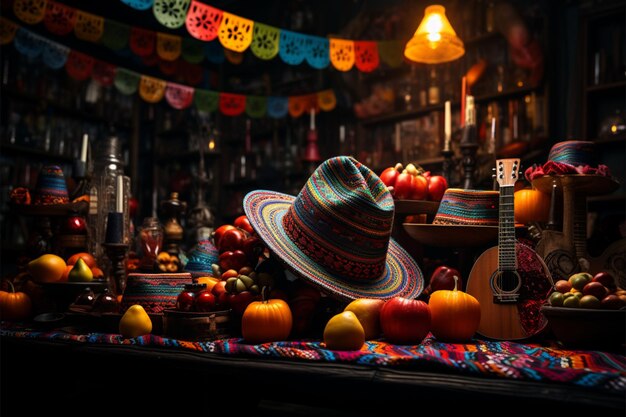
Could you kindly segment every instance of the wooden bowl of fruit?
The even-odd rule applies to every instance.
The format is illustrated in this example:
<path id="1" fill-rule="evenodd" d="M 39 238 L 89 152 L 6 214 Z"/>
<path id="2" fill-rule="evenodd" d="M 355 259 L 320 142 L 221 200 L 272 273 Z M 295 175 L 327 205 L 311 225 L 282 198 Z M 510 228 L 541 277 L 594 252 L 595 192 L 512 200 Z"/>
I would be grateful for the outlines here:
<path id="1" fill-rule="evenodd" d="M 555 283 L 554 290 L 549 296 L 547 305 L 542 306 L 541 311 L 547 319 L 552 333 L 557 341 L 567 348 L 576 348 L 623 351 L 626 346 L 626 291 L 616 286 L 615 281 L 611 275 L 605 272 L 600 272 L 594 275 L 584 272 L 571 275 L 568 280 L 560 280 Z"/>

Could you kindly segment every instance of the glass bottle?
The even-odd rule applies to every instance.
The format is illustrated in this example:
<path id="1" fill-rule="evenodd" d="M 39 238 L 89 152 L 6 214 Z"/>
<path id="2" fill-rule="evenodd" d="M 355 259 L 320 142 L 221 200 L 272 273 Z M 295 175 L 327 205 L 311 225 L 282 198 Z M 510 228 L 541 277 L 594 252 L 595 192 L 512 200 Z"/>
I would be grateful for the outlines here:
<path id="1" fill-rule="evenodd" d="M 164 231 L 157 217 L 146 217 L 139 228 L 140 248 L 140 254 L 141 258 L 139 268 L 143 271 L 153 271 L 154 269 L 158 253 L 162 250 Z"/>

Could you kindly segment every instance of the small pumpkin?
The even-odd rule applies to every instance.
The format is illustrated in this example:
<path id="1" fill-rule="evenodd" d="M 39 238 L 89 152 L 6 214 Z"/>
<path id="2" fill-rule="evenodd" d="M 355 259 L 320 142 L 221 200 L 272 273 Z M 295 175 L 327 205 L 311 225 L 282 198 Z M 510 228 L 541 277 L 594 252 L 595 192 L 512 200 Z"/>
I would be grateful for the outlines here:
<path id="1" fill-rule="evenodd" d="M 262 301 L 252 301 L 246 308 L 242 316 L 241 323 L 241 329 L 243 338 L 246 342 L 255 344 L 286 340 L 289 336 L 291 332 L 293 320 L 291 311 L 289 306 L 283 299 L 266 299 L 267 287 L 264 288 Z"/>
<path id="2" fill-rule="evenodd" d="M 0 320 L 15 321 L 21 320 L 29 318 L 32 312 L 32 302 L 29 295 L 21 291 L 15 291 L 15 288 L 12 282 L 7 280 L 9 287 L 9 291 L 0 290 Z"/>
<path id="3" fill-rule="evenodd" d="M 551 198 L 549 194 L 540 191 L 536 189 L 525 188 L 514 192 L 514 218 L 517 223 L 526 224 L 534 222 L 547 222 L 549 217 Z"/>
<path id="4" fill-rule="evenodd" d="M 430 295 L 429 304 L 431 312 L 431 332 L 438 340 L 446 342 L 461 342 L 470 340 L 474 335 L 478 329 L 480 322 L 481 314 L 480 303 L 475 297 L 462 291 L 457 288 L 459 280 L 458 276 L 454 276 L 455 282 L 454 290 L 439 290 L 434 292 Z"/>

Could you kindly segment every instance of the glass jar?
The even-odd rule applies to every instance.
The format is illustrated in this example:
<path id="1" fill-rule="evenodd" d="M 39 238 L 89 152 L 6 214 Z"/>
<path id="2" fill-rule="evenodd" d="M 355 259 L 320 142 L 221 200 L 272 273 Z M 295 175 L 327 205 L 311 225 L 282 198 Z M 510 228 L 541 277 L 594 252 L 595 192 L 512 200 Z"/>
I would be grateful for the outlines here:
<path id="1" fill-rule="evenodd" d="M 139 268 L 144 271 L 152 271 L 155 269 L 155 265 L 158 253 L 162 250 L 163 244 L 163 229 L 157 217 L 145 217 L 139 229 L 140 246 L 141 258 Z"/>

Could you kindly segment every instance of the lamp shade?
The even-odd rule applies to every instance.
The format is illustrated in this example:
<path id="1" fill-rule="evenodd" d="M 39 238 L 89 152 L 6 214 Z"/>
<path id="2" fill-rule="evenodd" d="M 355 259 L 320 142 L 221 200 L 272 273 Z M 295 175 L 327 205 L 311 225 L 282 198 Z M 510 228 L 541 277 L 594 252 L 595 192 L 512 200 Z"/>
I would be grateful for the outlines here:
<path id="1" fill-rule="evenodd" d="M 465 52 L 463 43 L 452 27 L 445 14 L 445 8 L 440 5 L 431 5 L 426 7 L 424 17 L 413 36 L 406 44 L 404 52 L 405 57 L 411 61 L 420 63 L 435 64 L 452 61 L 462 56 Z"/>

